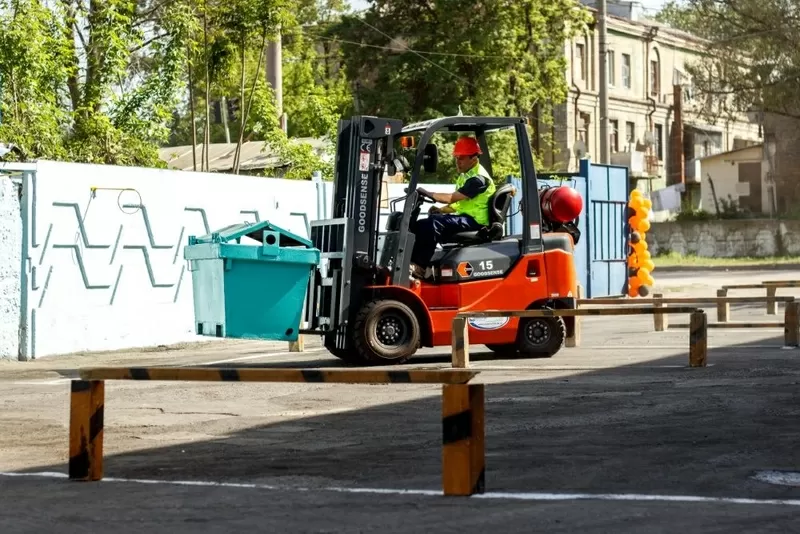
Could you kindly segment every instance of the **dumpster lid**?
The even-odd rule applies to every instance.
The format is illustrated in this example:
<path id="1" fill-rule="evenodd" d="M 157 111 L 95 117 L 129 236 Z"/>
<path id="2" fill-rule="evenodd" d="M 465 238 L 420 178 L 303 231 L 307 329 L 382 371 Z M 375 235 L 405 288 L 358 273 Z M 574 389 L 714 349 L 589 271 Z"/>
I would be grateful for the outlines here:
<path id="1" fill-rule="evenodd" d="M 264 232 L 271 231 L 280 233 L 279 246 L 304 246 L 310 248 L 313 246 L 312 242 L 305 238 L 299 236 L 274 224 L 269 221 L 262 221 L 255 223 L 245 222 L 231 225 L 215 231 L 210 234 L 196 238 L 196 242 L 214 242 L 219 243 L 233 241 L 245 236 L 262 243 Z"/>

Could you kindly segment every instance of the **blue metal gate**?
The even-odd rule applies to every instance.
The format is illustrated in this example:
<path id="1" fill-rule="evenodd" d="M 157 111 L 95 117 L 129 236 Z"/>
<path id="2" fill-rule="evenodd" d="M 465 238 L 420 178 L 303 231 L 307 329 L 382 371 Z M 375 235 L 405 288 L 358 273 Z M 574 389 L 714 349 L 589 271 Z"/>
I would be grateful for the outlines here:
<path id="1" fill-rule="evenodd" d="M 577 189 L 584 201 L 584 207 L 580 217 L 578 226 L 581 233 L 581 238 L 574 252 L 576 269 L 579 283 L 583 286 L 586 298 L 627 295 L 627 259 L 628 237 L 626 233 L 626 210 L 629 191 L 628 169 L 624 167 L 593 164 L 588 160 L 581 160 L 578 173 L 556 173 L 548 175 L 558 177 L 552 180 L 540 178 L 538 186 L 569 186 Z M 508 234 L 521 234 L 522 218 L 520 210 L 521 195 L 516 195 L 508 212 L 514 214 L 508 221 Z M 514 184 L 521 191 L 520 178 L 509 177 L 508 181 Z"/>

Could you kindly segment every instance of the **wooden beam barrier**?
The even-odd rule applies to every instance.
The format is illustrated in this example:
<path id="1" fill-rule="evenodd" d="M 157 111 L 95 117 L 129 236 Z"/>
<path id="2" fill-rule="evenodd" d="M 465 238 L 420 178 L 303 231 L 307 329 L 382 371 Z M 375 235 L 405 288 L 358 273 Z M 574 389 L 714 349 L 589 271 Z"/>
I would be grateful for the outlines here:
<path id="1" fill-rule="evenodd" d="M 796 280 L 775 280 L 773 281 L 765 281 L 760 283 L 746 284 L 740 284 L 724 285 L 718 293 L 726 296 L 728 291 L 734 289 L 766 289 L 766 314 L 773 315 L 777 314 L 776 304 L 778 301 L 776 297 L 777 288 L 800 288 L 800 281 Z"/>
<path id="2" fill-rule="evenodd" d="M 769 302 L 771 298 L 776 303 L 789 303 L 796 299 L 792 296 L 746 296 L 736 297 L 726 296 L 727 290 L 719 289 L 716 297 L 664 297 L 660 294 L 656 294 L 651 298 L 619 299 L 606 298 L 588 299 L 579 300 L 578 304 L 582 306 L 591 305 L 632 305 L 651 304 L 656 307 L 664 307 L 674 304 L 690 304 L 700 306 L 717 306 L 717 322 L 722 323 L 729 321 L 730 315 L 730 304 L 761 303 Z M 669 328 L 666 316 L 660 314 L 654 316 L 654 331 L 663 331 Z M 659 316 L 664 319 L 659 321 Z"/>
<path id="3" fill-rule="evenodd" d="M 706 316 L 705 311 L 697 308 L 688 306 L 664 308 L 637 306 L 618 306 L 620 307 L 596 308 L 550 309 L 500 311 L 502 310 L 490 310 L 479 312 L 467 312 L 459 313 L 453 318 L 452 337 L 452 360 L 451 364 L 453 368 L 469 368 L 469 351 L 468 318 L 473 317 L 489 318 L 498 317 L 516 317 L 520 318 L 543 317 L 575 317 L 598 316 L 646 315 L 665 314 L 691 314 L 699 312 Z M 690 356 L 692 345 L 690 337 Z"/>
<path id="4" fill-rule="evenodd" d="M 363 369 L 263 369 L 241 368 L 203 368 L 183 367 L 177 368 L 163 367 L 137 368 L 107 367 L 79 370 L 80 377 L 85 380 L 124 380 L 171 381 L 252 382 L 328 383 L 351 384 L 380 384 L 403 383 L 432 384 L 463 384 L 468 382 L 478 373 L 474 371 L 453 369 L 425 370 L 385 370 Z"/>
<path id="5" fill-rule="evenodd" d="M 765 328 L 783 328 L 784 332 L 784 346 L 789 347 L 800 347 L 800 303 L 793 300 L 787 302 L 784 313 L 784 322 L 741 322 L 711 323 L 707 324 L 704 328 L 723 328 L 727 329 L 732 328 L 754 329 Z M 683 324 L 673 324 L 672 328 L 691 328 L 691 324 Z"/>
<path id="6" fill-rule="evenodd" d="M 466 496 L 485 492 L 485 392 L 483 384 L 468 384 L 479 372 L 458 369 L 414 370 L 330 369 L 259 369 L 237 368 L 119 368 L 107 367 L 84 369 L 79 372 L 81 379 L 71 381 L 70 402 L 69 450 L 69 479 L 76 481 L 97 481 L 103 479 L 104 380 L 251 382 L 296 382 L 342 384 L 442 384 L 442 483 L 444 496 Z"/>
<path id="7" fill-rule="evenodd" d="M 681 314 L 687 314 L 698 310 L 697 306 L 685 306 L 669 308 L 658 310 L 650 306 L 619 306 L 621 307 L 598 308 L 550 309 L 516 310 L 512 311 L 492 310 L 477 312 L 466 312 L 458 313 L 455 317 L 472 318 L 488 318 L 509 317 L 528 318 L 532 317 L 597 316 L 652 315 L 656 313 Z"/>

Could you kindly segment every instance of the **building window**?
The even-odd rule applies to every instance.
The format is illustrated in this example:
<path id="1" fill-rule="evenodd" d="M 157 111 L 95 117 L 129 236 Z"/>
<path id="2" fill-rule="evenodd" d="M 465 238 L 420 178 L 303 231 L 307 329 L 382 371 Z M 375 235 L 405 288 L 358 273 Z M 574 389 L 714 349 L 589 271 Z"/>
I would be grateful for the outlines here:
<path id="1" fill-rule="evenodd" d="M 663 125 L 659 124 L 655 124 L 655 150 L 659 161 L 663 161 Z"/>
<path id="2" fill-rule="evenodd" d="M 621 71 L 622 83 L 623 87 L 627 88 L 631 88 L 631 58 L 630 54 L 622 54 L 622 60 Z"/>
<path id="3" fill-rule="evenodd" d="M 615 153 L 619 152 L 618 135 L 618 120 L 609 120 L 609 149 L 611 153 Z"/>
<path id="4" fill-rule="evenodd" d="M 626 143 L 635 143 L 635 122 L 626 122 Z"/>
<path id="5" fill-rule="evenodd" d="M 607 57 L 607 78 L 609 86 L 616 86 L 616 80 L 615 76 L 616 72 L 615 61 L 615 52 L 612 50 L 608 50 Z"/>
<path id="6" fill-rule="evenodd" d="M 660 82 L 660 60 L 658 51 L 654 49 L 653 52 L 653 59 L 650 60 L 649 78 L 650 84 L 650 95 L 658 100 L 661 93 Z"/>
<path id="7" fill-rule="evenodd" d="M 585 68 L 586 62 L 586 49 L 585 44 L 576 44 L 575 66 L 579 80 L 586 80 L 586 72 Z"/>

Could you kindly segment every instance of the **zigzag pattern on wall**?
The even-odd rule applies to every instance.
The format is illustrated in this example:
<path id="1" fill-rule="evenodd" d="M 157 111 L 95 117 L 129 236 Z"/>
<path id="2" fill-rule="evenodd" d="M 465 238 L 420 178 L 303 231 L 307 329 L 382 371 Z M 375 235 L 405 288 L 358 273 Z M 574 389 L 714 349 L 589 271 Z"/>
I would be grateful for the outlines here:
<path id="1" fill-rule="evenodd" d="M 150 288 L 161 290 L 174 288 L 172 301 L 177 303 L 186 267 L 185 263 L 176 273 L 178 261 L 182 261 L 183 242 L 187 230 L 185 225 L 181 226 L 177 242 L 171 245 L 158 244 L 146 207 L 142 205 L 123 205 L 122 208 L 137 208 L 141 211 L 147 237 L 147 244 L 124 244 L 123 236 L 125 225 L 120 225 L 114 244 L 99 244 L 91 241 L 78 203 L 52 202 L 53 207 L 70 209 L 75 216 L 77 224 L 77 230 L 74 241 L 70 243 L 51 243 L 53 224 L 49 224 L 47 233 L 44 243 L 36 248 L 41 248 L 38 260 L 38 266 L 43 266 L 48 249 L 70 249 L 85 290 L 109 291 L 109 304 L 114 304 L 123 274 L 124 265 L 119 262 L 118 249 L 131 250 L 140 250 Z M 109 249 L 108 266 L 120 265 L 113 280 L 109 279 L 110 274 L 106 267 L 103 274 L 98 273 L 87 264 L 86 249 Z M 38 300 L 38 308 L 44 303 L 54 266 L 50 264 L 44 286 L 37 281 L 37 267 L 33 265 L 31 275 L 32 289 L 40 292 Z M 158 273 L 151 256 L 154 251 L 164 251 L 174 249 L 170 263 L 170 274 Z M 199 213 L 206 235 L 210 232 L 206 209 L 195 207 L 185 207 L 184 212 Z M 252 212 L 258 218 L 258 212 Z"/>

